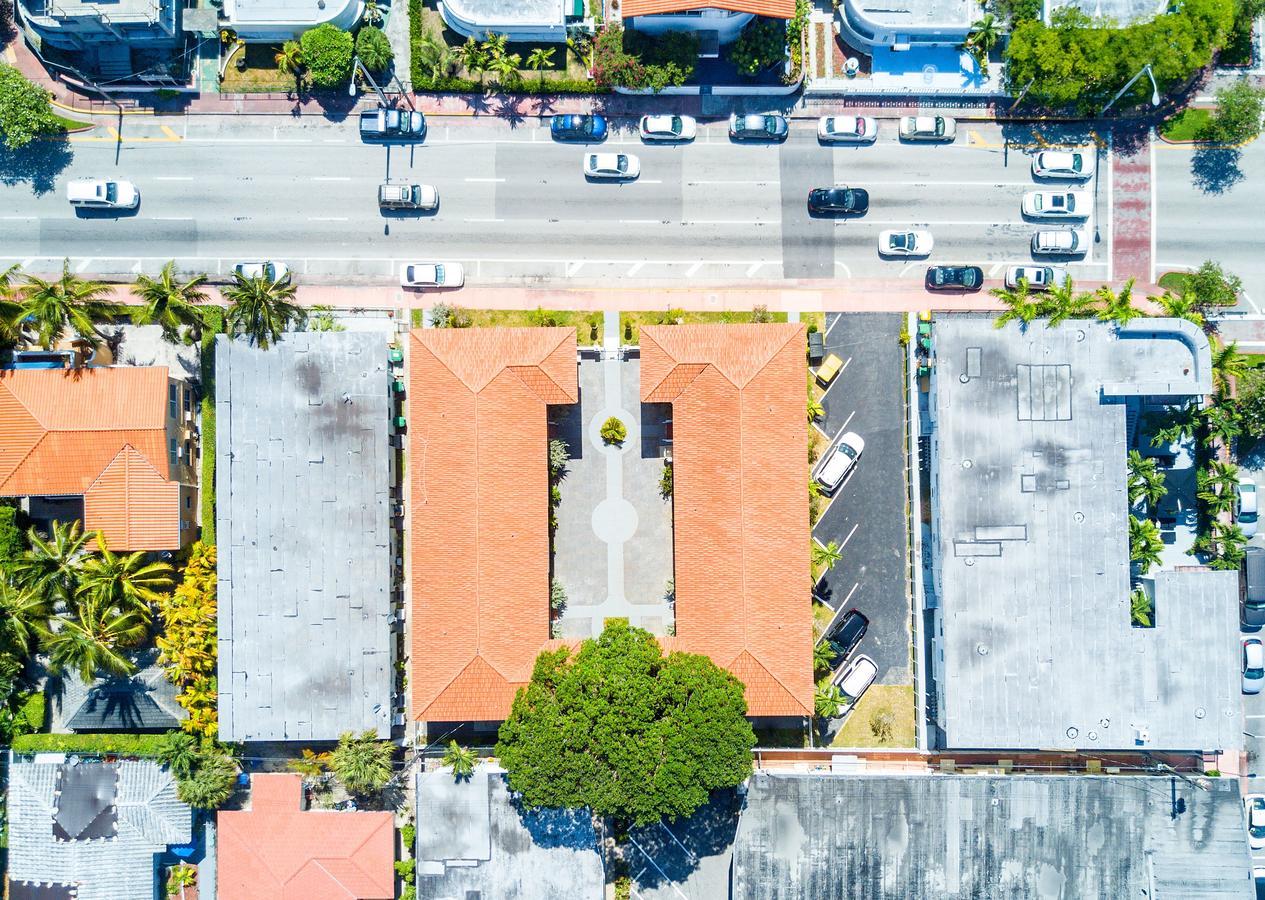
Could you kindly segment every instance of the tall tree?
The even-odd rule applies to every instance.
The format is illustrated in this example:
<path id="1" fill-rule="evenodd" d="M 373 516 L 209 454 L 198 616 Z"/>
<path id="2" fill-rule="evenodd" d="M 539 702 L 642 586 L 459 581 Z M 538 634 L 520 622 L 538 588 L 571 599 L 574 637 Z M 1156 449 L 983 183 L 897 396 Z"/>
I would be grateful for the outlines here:
<path id="1" fill-rule="evenodd" d="M 817 718 L 824 719 L 831 719 L 837 717 L 844 707 L 846 700 L 840 688 L 832 684 L 830 685 L 816 687 L 814 697 L 814 711 Z"/>
<path id="2" fill-rule="evenodd" d="M 842 559 L 842 552 L 838 543 L 833 540 L 824 545 L 813 541 L 812 552 L 812 560 L 813 566 L 826 572 L 830 571 Z"/>
<path id="3" fill-rule="evenodd" d="M 541 84 L 543 85 L 544 79 L 544 70 L 552 65 L 555 52 L 554 48 L 535 47 L 528 56 L 526 62 L 527 67 L 537 72 Z"/>
<path id="4" fill-rule="evenodd" d="M 235 273 L 233 284 L 226 289 L 225 296 L 230 302 L 227 317 L 230 334 L 247 336 L 251 342 L 262 349 L 266 349 L 279 340 L 284 332 L 304 321 L 305 315 L 303 309 L 292 302 L 296 292 L 295 285 L 269 280 L 263 276 L 248 278 Z"/>
<path id="5" fill-rule="evenodd" d="M 459 781 L 470 778 L 473 774 L 478 758 L 474 751 L 460 745 L 453 739 L 446 749 L 442 761 L 444 765 L 450 767 L 453 772 L 454 779 Z"/>
<path id="6" fill-rule="evenodd" d="M 30 654 L 48 636 L 50 620 L 53 614 L 53 605 L 47 596 L 29 587 L 13 583 L 0 571 L 0 617 L 5 623 L 5 641 L 16 651 L 24 655 Z"/>
<path id="7" fill-rule="evenodd" d="M 1235 491 L 1239 478 L 1238 467 L 1233 464 L 1219 460 L 1213 460 L 1207 467 L 1197 470 L 1196 475 L 1197 498 L 1206 504 L 1210 513 L 1215 516 L 1228 512 L 1233 508 Z"/>
<path id="8" fill-rule="evenodd" d="M 826 640 L 815 643 L 813 657 L 814 673 L 824 673 L 829 671 L 834 667 L 838 654 L 836 646 L 830 641 Z"/>
<path id="9" fill-rule="evenodd" d="M 1145 499 L 1149 509 L 1153 510 L 1167 492 L 1165 479 L 1158 469 L 1158 461 L 1153 457 L 1143 457 L 1139 451 L 1130 449 L 1128 456 L 1129 496 L 1130 505 Z"/>
<path id="10" fill-rule="evenodd" d="M 1186 319 L 1202 329 L 1205 324 L 1205 316 L 1201 305 L 1195 292 L 1188 283 L 1178 292 L 1166 291 L 1159 297 L 1153 296 L 1147 297 L 1150 301 L 1158 305 L 1166 316 Z"/>
<path id="11" fill-rule="evenodd" d="M 1020 279 L 1016 288 L 995 288 L 990 292 L 1005 305 L 1006 309 L 998 315 L 994 323 L 997 328 L 1001 328 L 1013 321 L 1018 321 L 1023 329 L 1042 314 L 1042 304 L 1032 295 L 1027 279 Z"/>
<path id="12" fill-rule="evenodd" d="M 1049 288 L 1044 304 L 1050 313 L 1049 325 L 1056 326 L 1070 318 L 1083 318 L 1093 315 L 1099 299 L 1092 293 L 1076 291 L 1073 279 L 1069 276 L 1060 283 L 1053 285 Z"/>
<path id="13" fill-rule="evenodd" d="M 349 793 L 361 795 L 379 791 L 390 781 L 392 774 L 393 745 L 388 741 L 378 740 L 374 731 L 368 730 L 359 736 L 351 732 L 342 733 L 336 747 L 332 753 L 331 770 Z"/>
<path id="14" fill-rule="evenodd" d="M 113 608 L 122 612 L 143 609 L 150 604 L 159 604 L 163 594 L 173 585 L 173 568 L 168 563 L 159 561 L 148 562 L 143 551 L 119 556 L 109 550 L 104 536 L 99 536 L 100 552 L 87 558 L 82 565 L 77 593 L 80 602 L 86 601 L 100 606 Z"/>
<path id="15" fill-rule="evenodd" d="M 282 74 L 290 74 L 294 79 L 296 92 L 301 92 L 303 85 L 304 61 L 301 46 L 297 40 L 286 40 L 274 57 L 277 69 Z"/>
<path id="16" fill-rule="evenodd" d="M 17 341 L 19 332 L 17 323 L 21 317 L 21 308 L 16 299 L 16 281 L 20 271 L 20 264 L 15 263 L 0 272 L 0 343 Z"/>
<path id="17" fill-rule="evenodd" d="M 1100 288 L 1097 293 L 1102 306 L 1098 314 L 1098 319 L 1102 321 L 1111 321 L 1121 324 L 1126 324 L 1136 318 L 1145 316 L 1144 312 L 1133 304 L 1132 291 L 1134 280 L 1130 278 L 1119 291 L 1113 291 L 1107 286 Z"/>
<path id="18" fill-rule="evenodd" d="M 488 54 L 475 38 L 471 37 L 454 51 L 467 73 L 478 76 L 481 87 L 483 82 L 483 75 L 487 70 L 489 61 Z"/>
<path id="19" fill-rule="evenodd" d="M 63 129 L 51 106 L 52 95 L 49 91 L 27 80 L 18 69 L 0 61 L 0 140 L 9 151 L 21 149 L 40 136 L 55 133 Z"/>
<path id="20" fill-rule="evenodd" d="M 19 583 L 40 593 L 51 602 L 72 603 L 76 595 L 83 566 L 88 554 L 87 543 L 97 535 L 84 532 L 80 522 L 64 523 L 54 521 L 47 539 L 31 528 L 28 533 L 29 550 L 14 563 L 14 576 Z"/>
<path id="21" fill-rule="evenodd" d="M 203 312 L 199 305 L 206 301 L 207 295 L 201 288 L 208 277 L 204 274 L 195 274 L 186 281 L 179 278 L 174 261 L 169 261 L 156 279 L 144 274 L 138 275 L 133 291 L 146 305 L 136 318 L 137 324 L 156 324 L 160 326 L 165 339 L 173 343 L 178 342 L 186 328 L 192 342 L 196 343 L 200 341 L 204 324 Z"/>
<path id="22" fill-rule="evenodd" d="M 1238 352 L 1238 346 L 1236 342 L 1224 344 L 1214 336 L 1211 340 L 1212 346 L 1212 372 L 1215 386 L 1223 393 L 1229 393 L 1231 385 L 1243 377 L 1249 368 L 1247 357 Z"/>
<path id="23" fill-rule="evenodd" d="M 86 684 L 101 674 L 124 676 L 132 674 L 137 670 L 134 664 L 125 654 L 126 650 L 137 645 L 147 632 L 148 619 L 141 611 L 120 612 L 113 608 L 87 603 L 80 606 L 74 618 L 62 617 L 45 641 L 51 668 L 55 673 L 75 671 Z"/>
<path id="24" fill-rule="evenodd" d="M 1160 563 L 1163 547 L 1157 524 L 1148 519 L 1138 519 L 1130 514 L 1129 521 L 1129 535 L 1130 559 L 1138 565 L 1140 573 L 1144 575 L 1154 566 Z"/>
<path id="25" fill-rule="evenodd" d="M 63 262 L 63 273 L 59 279 L 47 280 L 28 274 L 24 275 L 25 284 L 18 289 L 19 312 L 16 318 L 35 330 L 40 346 L 48 350 L 64 337 L 68 329 L 94 348 L 101 344 L 101 336 L 97 329 L 99 322 L 112 320 L 119 312 L 117 305 L 104 299 L 112 294 L 112 287 L 104 283 L 82 279 L 70 271 L 68 258 Z"/>

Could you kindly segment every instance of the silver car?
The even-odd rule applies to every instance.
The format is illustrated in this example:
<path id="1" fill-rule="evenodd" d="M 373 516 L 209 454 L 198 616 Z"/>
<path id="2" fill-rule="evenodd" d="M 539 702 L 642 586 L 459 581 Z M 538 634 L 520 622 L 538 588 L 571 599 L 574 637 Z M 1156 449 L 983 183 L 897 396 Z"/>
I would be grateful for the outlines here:
<path id="1" fill-rule="evenodd" d="M 1024 216 L 1036 218 L 1087 218 L 1093 208 L 1089 193 L 1084 191 L 1031 191 L 1024 194 L 1021 206 Z"/>
<path id="2" fill-rule="evenodd" d="M 956 134 L 956 121 L 951 118 L 936 115 L 934 116 L 902 116 L 899 121 L 899 135 L 902 140 L 911 141 L 920 141 L 951 142 L 955 140 Z"/>
<path id="3" fill-rule="evenodd" d="M 1007 268 L 1004 279 L 1005 286 L 1012 289 L 1017 288 L 1021 280 L 1026 280 L 1031 291 L 1044 291 L 1056 286 L 1061 286 L 1069 277 L 1067 270 L 1061 267 L 1032 265 L 1012 265 Z"/>
<path id="4" fill-rule="evenodd" d="M 271 261 L 251 261 L 238 263 L 234 267 L 234 273 L 246 279 L 252 279 L 261 278 L 270 283 L 288 284 L 292 276 L 286 263 Z"/>
<path id="5" fill-rule="evenodd" d="M 1095 166 L 1095 155 L 1092 149 L 1077 149 L 1069 151 L 1049 150 L 1041 151 L 1034 156 L 1032 162 L 1032 174 L 1037 177 L 1071 179 L 1079 180 L 1088 178 L 1093 174 Z"/>
<path id="6" fill-rule="evenodd" d="M 824 116 L 819 119 L 817 133 L 820 141 L 834 143 L 871 143 L 876 139 L 878 131 L 875 117 L 854 115 Z"/>
<path id="7" fill-rule="evenodd" d="M 853 471 L 864 449 L 864 440 L 854 432 L 847 432 L 840 436 L 818 463 L 814 477 L 824 493 L 828 495 L 833 494 L 846 477 Z"/>
<path id="8" fill-rule="evenodd" d="M 1077 228 L 1057 230 L 1043 230 L 1035 232 L 1031 242 L 1031 250 L 1034 255 L 1048 255 L 1077 256 L 1086 254 L 1089 248 L 1089 236 L 1086 229 Z"/>
<path id="9" fill-rule="evenodd" d="M 641 118 L 639 125 L 639 134 L 644 142 L 681 142 L 693 140 L 697 132 L 697 123 L 693 117 L 682 115 L 646 115 Z"/>
<path id="10" fill-rule="evenodd" d="M 1265 646 L 1260 638 L 1244 638 L 1242 642 L 1242 694 L 1259 694 L 1265 681 Z"/>
<path id="11" fill-rule="evenodd" d="M 634 155 L 619 153 L 592 153 L 585 156 L 584 167 L 584 173 L 589 179 L 606 180 L 632 180 L 638 177 L 640 170 L 639 158 Z"/>

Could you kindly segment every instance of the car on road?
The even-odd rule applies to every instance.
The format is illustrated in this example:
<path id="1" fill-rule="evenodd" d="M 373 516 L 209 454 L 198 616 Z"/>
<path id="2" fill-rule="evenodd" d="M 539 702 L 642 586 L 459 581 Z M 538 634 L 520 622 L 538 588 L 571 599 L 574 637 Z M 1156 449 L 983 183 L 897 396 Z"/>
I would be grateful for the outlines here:
<path id="1" fill-rule="evenodd" d="M 1244 536 L 1249 538 L 1255 535 L 1258 529 L 1258 495 L 1256 483 L 1249 475 L 1241 474 L 1237 483 L 1235 491 L 1235 497 L 1234 518 Z"/>
<path id="2" fill-rule="evenodd" d="M 956 121 L 951 118 L 935 115 L 936 116 L 902 116 L 899 120 L 899 136 L 901 140 L 912 141 L 951 142 L 955 140 L 956 134 Z"/>
<path id="3" fill-rule="evenodd" d="M 438 208 L 439 202 L 438 190 L 433 186 L 421 184 L 381 184 L 378 193 L 379 208 L 393 210 L 417 210 L 432 211 Z"/>
<path id="4" fill-rule="evenodd" d="M 402 287 L 409 288 L 415 287 L 454 288 L 462 287 L 464 280 L 464 269 L 460 263 L 445 263 L 419 262 L 406 264 L 401 269 L 400 283 Z"/>
<path id="5" fill-rule="evenodd" d="M 1243 800 L 1245 809 L 1249 839 L 1249 846 L 1252 851 L 1265 850 L 1265 794 L 1256 793 L 1245 795 Z"/>
<path id="6" fill-rule="evenodd" d="M 851 188 L 845 185 L 836 185 L 832 187 L 812 189 L 808 195 L 807 205 L 810 213 L 825 214 L 863 214 L 869 210 L 869 192 L 859 188 Z"/>
<path id="7" fill-rule="evenodd" d="M 729 135 L 731 139 L 739 141 L 784 141 L 790 132 L 786 116 L 772 113 L 740 115 L 732 113 L 729 122 Z"/>
<path id="8" fill-rule="evenodd" d="M 930 232 L 923 230 L 885 230 L 880 233 L 878 240 L 878 252 L 884 256 L 910 257 L 927 256 L 933 251 L 934 241 Z"/>
<path id="9" fill-rule="evenodd" d="M 550 131 L 553 138 L 560 141 L 599 142 L 605 139 L 608 133 L 607 119 L 600 115 L 559 114 L 551 117 L 550 124 Z"/>
<path id="10" fill-rule="evenodd" d="M 584 166 L 584 173 L 589 179 L 608 180 L 631 180 L 637 178 L 640 172 L 640 165 L 638 157 L 630 154 L 616 153 L 591 153 L 585 155 Z"/>
<path id="11" fill-rule="evenodd" d="M 1089 236 L 1087 230 L 1078 228 L 1069 229 L 1045 229 L 1035 232 L 1031 240 L 1031 250 L 1034 255 L 1083 255 L 1089 250 Z"/>
<path id="12" fill-rule="evenodd" d="M 697 133 L 697 123 L 693 117 L 680 115 L 646 115 L 641 118 L 639 125 L 639 134 L 644 142 L 680 142 L 693 140 Z"/>
<path id="13" fill-rule="evenodd" d="M 979 290 L 982 285 L 984 277 L 982 269 L 977 266 L 933 266 L 928 268 L 925 280 L 925 286 L 929 291 L 945 290 L 968 291 Z"/>
<path id="14" fill-rule="evenodd" d="M 1092 202 L 1088 193 L 1083 191 L 1029 191 L 1024 194 L 1021 205 L 1023 215 L 1036 218 L 1087 218 L 1092 210 Z"/>
<path id="15" fill-rule="evenodd" d="M 1081 180 L 1089 178 L 1093 174 L 1095 167 L 1095 153 L 1089 149 L 1075 149 L 1070 151 L 1044 150 L 1037 153 L 1032 159 L 1032 174 L 1036 177 Z"/>
<path id="16" fill-rule="evenodd" d="M 139 205 L 140 199 L 139 191 L 132 182 L 124 180 L 80 179 L 67 183 L 67 200 L 73 207 L 91 209 L 134 209 Z"/>
<path id="17" fill-rule="evenodd" d="M 423 113 L 415 110 L 391 108 L 379 105 L 375 110 L 364 111 L 360 115 L 360 133 L 362 140 L 373 141 L 406 140 L 422 140 L 426 132 L 426 125 Z"/>
<path id="18" fill-rule="evenodd" d="M 236 264 L 233 270 L 236 275 L 246 279 L 252 279 L 261 278 L 267 282 L 272 283 L 288 284 L 291 279 L 291 272 L 285 263 L 272 261 L 247 261 Z"/>
<path id="19" fill-rule="evenodd" d="M 864 440 L 855 432 L 846 432 L 839 436 L 818 462 L 814 475 L 815 480 L 825 495 L 832 495 L 855 467 L 864 449 Z"/>
<path id="20" fill-rule="evenodd" d="M 1241 622 L 1244 628 L 1256 630 L 1265 625 L 1265 548 L 1249 546 L 1245 549 L 1242 576 L 1241 599 Z"/>
<path id="21" fill-rule="evenodd" d="M 1026 280 L 1031 291 L 1044 291 L 1056 286 L 1060 286 L 1069 278 L 1067 270 L 1061 267 L 1025 265 L 1012 265 L 1007 268 L 1004 279 L 1004 283 L 1007 288 L 1018 288 L 1020 280 Z"/>
<path id="22" fill-rule="evenodd" d="M 868 627 L 869 621 L 860 611 L 853 609 L 837 620 L 834 626 L 823 636 L 822 640 L 830 643 L 834 647 L 836 661 L 846 662 L 861 641 Z"/>
<path id="23" fill-rule="evenodd" d="M 826 116 L 819 119 L 817 133 L 820 141 L 834 143 L 871 143 L 877 138 L 877 119 L 868 116 L 850 115 L 840 115 L 838 116 Z"/>
<path id="24" fill-rule="evenodd" d="M 1261 692 L 1262 686 L 1265 681 L 1265 645 L 1260 638 L 1253 637 L 1242 639 L 1242 694 L 1257 694 Z"/>
<path id="25" fill-rule="evenodd" d="M 858 657 L 841 669 L 831 682 L 844 694 L 850 706 L 854 705 L 873 682 L 877 674 L 877 667 L 870 657 L 863 655 Z"/>

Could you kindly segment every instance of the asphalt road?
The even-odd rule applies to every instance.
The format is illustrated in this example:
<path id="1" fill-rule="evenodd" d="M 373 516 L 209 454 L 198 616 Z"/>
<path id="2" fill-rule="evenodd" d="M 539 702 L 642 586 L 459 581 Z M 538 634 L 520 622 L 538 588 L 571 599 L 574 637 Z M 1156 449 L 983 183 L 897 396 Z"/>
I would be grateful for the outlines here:
<path id="1" fill-rule="evenodd" d="M 554 144 L 541 122 L 433 120 L 424 144 L 387 146 L 362 144 L 353 121 L 278 120 L 274 117 L 135 118 L 124 122 L 121 139 L 108 126 L 18 155 L 0 155 L 0 263 L 20 262 L 33 271 L 54 270 L 66 255 L 78 271 L 105 275 L 155 270 L 172 257 L 185 269 L 224 273 L 239 259 L 267 257 L 287 261 L 300 274 L 387 281 L 406 259 L 450 259 L 467 263 L 470 282 L 542 284 L 629 278 L 667 283 L 845 277 L 921 278 L 927 261 L 882 260 L 875 250 L 882 228 L 926 228 L 937 241 L 930 263 L 975 262 L 997 275 L 1005 263 L 1031 260 L 1028 242 L 1036 225 L 1021 218 L 1020 198 L 1034 187 L 1025 153 L 1007 147 L 1000 128 L 987 125 L 964 127 L 953 146 L 898 143 L 893 119 L 881 120 L 878 144 L 856 148 L 819 145 L 812 122 L 794 122 L 790 139 L 782 145 L 738 145 L 728 140 L 725 122 L 705 123 L 691 146 L 644 146 L 626 125 L 604 147 L 641 156 L 642 176 L 631 184 L 590 183 L 581 174 L 582 146 Z M 143 202 L 135 215 L 77 217 L 64 200 L 65 183 L 73 177 L 127 177 L 139 186 Z M 441 209 L 431 216 L 384 216 L 376 206 L 376 186 L 386 180 L 434 183 L 441 194 Z M 858 219 L 809 218 L 805 201 L 809 188 L 844 182 L 870 190 L 871 210 Z M 1075 271 L 1082 278 L 1104 278 L 1107 247 L 1099 244 Z M 1106 194 L 1099 190 L 1092 227 L 1103 214 Z"/>

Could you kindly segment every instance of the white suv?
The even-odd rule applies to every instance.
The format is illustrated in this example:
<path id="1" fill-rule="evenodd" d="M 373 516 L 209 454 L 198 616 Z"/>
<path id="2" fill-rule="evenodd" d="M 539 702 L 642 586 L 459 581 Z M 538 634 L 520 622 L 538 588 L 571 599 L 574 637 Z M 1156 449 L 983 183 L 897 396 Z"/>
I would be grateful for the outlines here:
<path id="1" fill-rule="evenodd" d="M 1040 230 L 1034 233 L 1031 242 L 1031 249 L 1033 254 L 1047 255 L 1084 255 L 1089 250 L 1089 239 L 1087 229 Z"/>
<path id="2" fill-rule="evenodd" d="M 72 206 L 80 208 L 111 209 L 133 209 L 139 205 L 139 192 L 130 181 L 112 181 L 101 179 L 84 179 L 67 183 L 67 199 Z"/>

